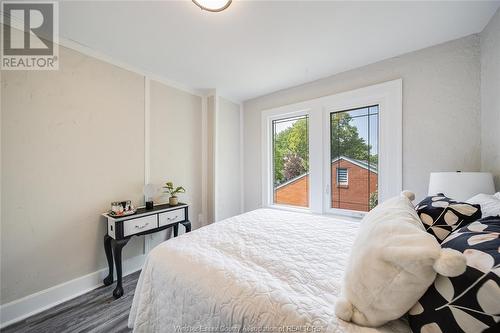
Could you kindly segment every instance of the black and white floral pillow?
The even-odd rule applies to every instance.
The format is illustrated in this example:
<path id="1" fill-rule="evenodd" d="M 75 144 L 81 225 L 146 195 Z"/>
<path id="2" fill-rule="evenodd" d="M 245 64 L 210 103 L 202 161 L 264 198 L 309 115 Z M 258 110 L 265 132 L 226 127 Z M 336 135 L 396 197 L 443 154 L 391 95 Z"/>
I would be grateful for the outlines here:
<path id="1" fill-rule="evenodd" d="M 458 202 L 447 197 L 441 193 L 435 196 L 430 196 L 421 201 L 415 208 L 427 232 L 428 232 L 435 236 L 440 243 L 453 231 L 458 228 L 466 225 L 481 218 L 481 214 L 480 205 L 476 204 L 471 204 L 463 202 Z"/>
<path id="2" fill-rule="evenodd" d="M 461 276 L 450 278 L 438 275 L 434 283 L 409 312 L 409 322 L 414 333 L 442 333 L 452 332 L 479 333 L 500 325 L 500 217 L 487 217 L 454 231 L 443 243 L 441 247 L 455 249 L 465 254 L 467 261 L 467 269 Z"/>

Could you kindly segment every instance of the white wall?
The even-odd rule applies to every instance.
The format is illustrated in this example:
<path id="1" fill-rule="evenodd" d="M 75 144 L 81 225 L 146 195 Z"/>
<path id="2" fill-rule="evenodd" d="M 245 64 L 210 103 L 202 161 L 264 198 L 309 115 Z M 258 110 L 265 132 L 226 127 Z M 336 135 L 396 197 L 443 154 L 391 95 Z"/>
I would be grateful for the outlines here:
<path id="1" fill-rule="evenodd" d="M 198 216 L 202 212 L 201 175 L 202 171 L 201 154 L 201 97 L 173 88 L 151 79 L 150 91 L 150 182 L 164 187 L 166 181 L 172 181 L 175 186 L 182 186 L 186 188 L 186 194 L 179 194 L 179 201 L 190 203 L 189 216 L 193 229 L 200 226 Z M 151 235 L 154 239 L 151 247 L 166 239 L 164 232 Z M 168 202 L 168 195 L 164 195 L 162 188 L 159 194 L 155 199 L 156 202 Z"/>
<path id="2" fill-rule="evenodd" d="M 65 48 L 60 48 L 60 71 L 2 71 L 2 141 L 1 281 L 1 300 L 2 304 L 97 270 L 106 265 L 102 242 L 106 227 L 99 214 L 108 209 L 110 201 L 130 199 L 136 204 L 141 203 L 144 172 L 144 77 Z M 142 252 L 142 239 L 134 239 L 124 250 L 127 258 Z"/>
<path id="3" fill-rule="evenodd" d="M 216 205 L 215 207 L 217 220 L 221 220 L 241 213 L 242 209 L 241 204 L 241 199 L 242 191 L 241 187 L 240 160 L 240 106 L 219 96 L 218 100 L 216 118 L 216 173 L 215 177 L 216 183 L 215 191 Z"/>
<path id="4" fill-rule="evenodd" d="M 1 71 L 1 82 L 1 302 L 2 306 L 7 303 L 97 271 L 107 267 L 102 240 L 106 230 L 104 219 L 99 215 L 108 209 L 111 201 L 131 199 L 135 205 L 143 204 L 143 187 L 145 179 L 145 114 L 145 76 L 60 46 L 60 71 Z M 152 80 L 150 92 L 150 180 L 159 185 L 169 179 L 187 188 L 187 193 L 179 199 L 191 204 L 190 217 L 194 228 L 198 227 L 198 216 L 201 212 L 201 142 L 202 98 Z M 134 237 L 124 249 L 124 259 L 143 255 L 143 237 Z"/>
<path id="5" fill-rule="evenodd" d="M 482 127 L 481 138 L 481 170 L 494 173 L 495 178 L 496 188 L 500 191 L 500 9 L 496 13 L 480 35 L 481 41 L 481 120 Z"/>
<path id="6" fill-rule="evenodd" d="M 244 102 L 244 152 L 245 210 L 251 210 L 261 206 L 261 111 L 267 109 L 354 89 L 399 78 L 403 78 L 403 187 L 415 191 L 418 200 L 427 194 L 428 179 L 430 171 L 447 171 L 451 170 L 478 171 L 480 167 L 480 66 L 479 38 L 476 34 L 466 37 L 328 77 L 317 81 L 280 91 Z"/>

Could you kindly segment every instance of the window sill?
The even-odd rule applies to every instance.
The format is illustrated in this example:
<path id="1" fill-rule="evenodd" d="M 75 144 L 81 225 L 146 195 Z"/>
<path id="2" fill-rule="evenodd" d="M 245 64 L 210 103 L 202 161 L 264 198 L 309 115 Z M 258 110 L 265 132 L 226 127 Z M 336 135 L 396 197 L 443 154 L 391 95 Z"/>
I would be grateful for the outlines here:
<path id="1" fill-rule="evenodd" d="M 323 215 L 335 218 L 352 221 L 356 222 L 360 222 L 366 214 L 366 213 L 351 212 L 347 211 L 348 212 L 325 212 Z"/>
<path id="2" fill-rule="evenodd" d="M 265 206 L 262 208 L 267 208 L 280 210 L 300 213 L 320 215 L 335 218 L 357 222 L 360 222 L 367 212 L 359 212 L 347 210 L 338 209 L 334 209 L 326 212 L 321 213 L 313 212 L 308 208 L 302 208 L 293 206 L 281 205 L 274 204 L 272 205 Z"/>
<path id="3" fill-rule="evenodd" d="M 282 210 L 294 212 L 305 213 L 310 214 L 313 212 L 307 207 L 303 207 L 284 205 L 276 204 L 272 204 L 264 207 L 267 208 Z"/>

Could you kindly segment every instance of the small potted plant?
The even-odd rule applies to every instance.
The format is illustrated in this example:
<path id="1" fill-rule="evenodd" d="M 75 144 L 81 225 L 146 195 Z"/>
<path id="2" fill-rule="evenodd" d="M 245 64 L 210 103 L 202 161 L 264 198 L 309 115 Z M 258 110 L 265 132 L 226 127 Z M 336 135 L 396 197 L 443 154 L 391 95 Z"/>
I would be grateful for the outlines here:
<path id="1" fill-rule="evenodd" d="M 185 189 L 181 186 L 175 187 L 174 186 L 172 182 L 166 182 L 166 186 L 162 187 L 166 190 L 164 192 L 169 194 L 170 195 L 169 200 L 169 205 L 174 206 L 178 204 L 178 199 L 177 194 L 180 193 L 185 193 Z"/>

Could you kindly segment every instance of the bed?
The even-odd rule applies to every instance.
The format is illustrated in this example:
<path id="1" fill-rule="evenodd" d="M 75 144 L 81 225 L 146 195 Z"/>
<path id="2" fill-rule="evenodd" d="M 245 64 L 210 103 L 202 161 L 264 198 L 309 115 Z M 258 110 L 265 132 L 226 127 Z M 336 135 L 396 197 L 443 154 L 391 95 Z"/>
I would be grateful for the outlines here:
<path id="1" fill-rule="evenodd" d="M 322 216 L 270 209 L 260 209 L 221 221 L 165 242 L 151 251 L 140 275 L 129 318 L 129 327 L 134 328 L 134 332 L 392 332 L 410 332 L 408 324 L 402 319 L 391 322 L 379 328 L 366 328 L 342 321 L 334 315 L 334 306 L 340 291 L 343 272 L 359 223 Z"/>

